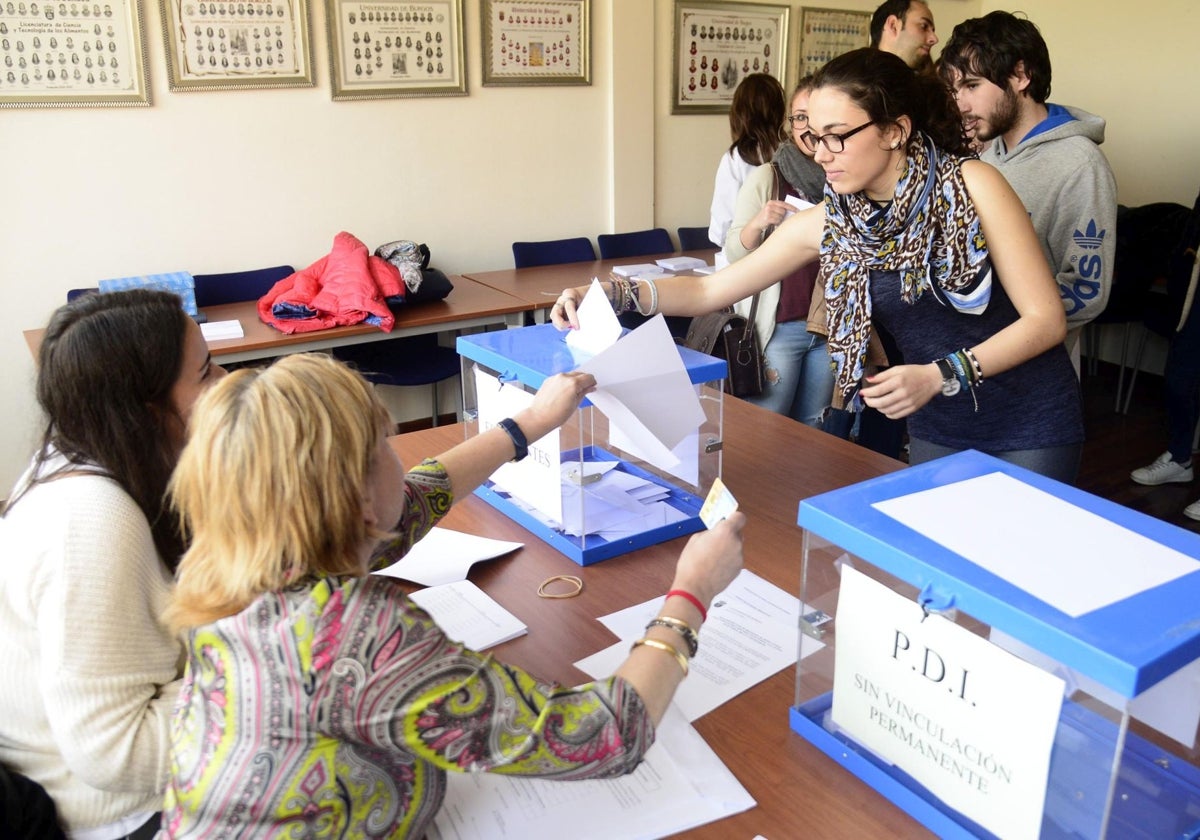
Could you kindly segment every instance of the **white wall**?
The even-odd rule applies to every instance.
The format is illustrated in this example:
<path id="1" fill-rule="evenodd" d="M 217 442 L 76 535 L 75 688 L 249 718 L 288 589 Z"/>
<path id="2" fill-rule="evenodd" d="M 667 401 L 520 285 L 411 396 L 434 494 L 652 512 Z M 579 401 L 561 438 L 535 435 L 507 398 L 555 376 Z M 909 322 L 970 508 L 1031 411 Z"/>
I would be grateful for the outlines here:
<path id="1" fill-rule="evenodd" d="M 0 496 L 5 495 L 32 451 L 37 415 L 32 396 L 33 366 L 20 331 L 43 324 L 70 287 L 90 286 L 103 277 L 183 269 L 199 273 L 290 262 L 300 267 L 325 254 L 336 231 L 350 230 L 371 246 L 393 238 L 428 242 L 437 266 L 451 273 L 511 265 L 511 240 L 583 235 L 645 227 L 706 224 L 715 162 L 729 141 L 726 116 L 670 115 L 671 0 L 592 0 L 592 85 L 588 87 L 488 88 L 481 87 L 479 3 L 466 0 L 465 30 L 469 96 L 331 103 L 323 3 L 310 1 L 317 88 L 304 90 L 168 93 L 158 3 L 143 2 L 153 103 L 152 108 L 3 111 L 0 118 L 0 383 L 8 405 L 0 422 Z M 1193 38 L 1199 13 L 1187 0 L 1153 0 L 1101 12 L 1077 0 L 1026 0 L 1021 5 L 1045 33 L 1055 65 L 1054 100 L 1097 111 L 1109 119 L 1108 152 L 1125 204 L 1170 200 L 1190 205 L 1200 182 L 1194 143 L 1200 129 L 1192 84 L 1200 75 Z M 955 23 L 1005 5 L 977 0 L 930 0 L 942 38 Z M 871 10 L 875 0 L 832 0 L 806 5 Z M 802 4 L 792 2 L 793 49 Z"/>

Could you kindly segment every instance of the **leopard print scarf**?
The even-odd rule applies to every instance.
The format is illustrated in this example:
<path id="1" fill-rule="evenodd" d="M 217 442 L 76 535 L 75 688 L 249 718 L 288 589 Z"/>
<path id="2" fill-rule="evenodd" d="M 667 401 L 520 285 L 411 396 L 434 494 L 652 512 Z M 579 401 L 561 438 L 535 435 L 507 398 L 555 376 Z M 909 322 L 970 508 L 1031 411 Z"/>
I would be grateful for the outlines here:
<path id="1" fill-rule="evenodd" d="M 892 270 L 900 273 L 902 301 L 912 303 L 935 284 L 957 311 L 977 314 L 985 309 L 990 295 L 991 270 L 985 238 L 961 173 L 962 158 L 942 152 L 922 133 L 910 147 L 905 170 L 898 182 L 893 203 L 880 209 L 863 194 L 838 195 L 826 184 L 825 197 L 826 225 L 821 245 L 819 283 L 823 284 L 828 312 L 828 346 L 835 375 L 834 401 L 839 407 L 854 398 L 863 376 L 871 327 L 870 270 Z"/>

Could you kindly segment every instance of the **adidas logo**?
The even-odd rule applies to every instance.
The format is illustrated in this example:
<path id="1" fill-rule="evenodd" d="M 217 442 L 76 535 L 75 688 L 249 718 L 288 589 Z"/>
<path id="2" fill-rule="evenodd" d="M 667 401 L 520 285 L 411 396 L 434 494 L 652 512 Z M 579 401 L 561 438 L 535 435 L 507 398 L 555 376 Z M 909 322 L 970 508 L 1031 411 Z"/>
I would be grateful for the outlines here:
<path id="1" fill-rule="evenodd" d="M 1106 231 L 1098 230 L 1094 219 L 1089 221 L 1085 231 L 1075 230 L 1073 234 L 1073 238 L 1077 245 L 1082 248 L 1088 250 L 1097 250 L 1102 246 Z"/>

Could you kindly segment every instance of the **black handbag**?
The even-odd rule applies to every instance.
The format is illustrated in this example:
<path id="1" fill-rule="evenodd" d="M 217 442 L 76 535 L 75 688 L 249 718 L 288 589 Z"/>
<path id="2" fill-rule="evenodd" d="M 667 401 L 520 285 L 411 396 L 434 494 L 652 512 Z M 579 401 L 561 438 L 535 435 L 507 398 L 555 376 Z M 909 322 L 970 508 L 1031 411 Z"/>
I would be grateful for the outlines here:
<path id="1" fill-rule="evenodd" d="M 753 298 L 748 319 L 736 313 L 730 308 L 693 318 L 683 343 L 687 347 L 725 360 L 729 366 L 724 390 L 735 397 L 753 397 L 761 394 L 764 386 L 763 357 L 754 324 L 758 301 L 757 293 Z"/>
<path id="2" fill-rule="evenodd" d="M 693 318 L 682 344 L 693 349 L 725 360 L 729 368 L 725 384 L 725 391 L 736 397 L 755 397 L 762 393 L 764 386 L 764 361 L 761 347 L 754 327 L 759 297 L 757 293 L 753 296 L 748 318 L 738 315 L 730 308 Z M 781 201 L 786 196 L 778 168 L 773 163 L 774 193 Z M 773 228 L 765 233 L 764 239 L 773 232 Z"/>

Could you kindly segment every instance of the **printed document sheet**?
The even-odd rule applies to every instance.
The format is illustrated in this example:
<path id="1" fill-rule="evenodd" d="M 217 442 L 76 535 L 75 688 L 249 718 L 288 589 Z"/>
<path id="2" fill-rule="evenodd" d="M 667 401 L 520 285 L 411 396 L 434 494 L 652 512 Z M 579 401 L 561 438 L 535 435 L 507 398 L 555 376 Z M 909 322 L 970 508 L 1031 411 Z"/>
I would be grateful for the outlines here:
<path id="1" fill-rule="evenodd" d="M 797 598 L 744 569 L 735 580 L 712 604 L 707 620 L 699 633 L 700 651 L 692 661 L 688 679 L 681 684 L 673 701 L 689 721 L 693 721 L 786 667 L 795 663 L 798 656 L 800 603 Z M 622 641 L 576 663 L 577 667 L 595 678 L 610 675 L 625 659 L 632 641 L 642 636 L 647 623 L 659 613 L 663 599 L 657 598 L 598 619 Z M 824 644 L 806 638 L 805 655 L 819 650 Z"/>
<path id="2" fill-rule="evenodd" d="M 590 781 L 554 781 L 488 774 L 448 774 L 447 796 L 429 836 L 430 840 L 526 840 L 530 838 L 570 837 L 574 840 L 610 840 L 614 838 L 660 838 L 753 808 L 755 801 L 700 736 L 677 712 L 670 709 L 656 731 L 656 742 L 634 773 L 617 779 Z"/>

